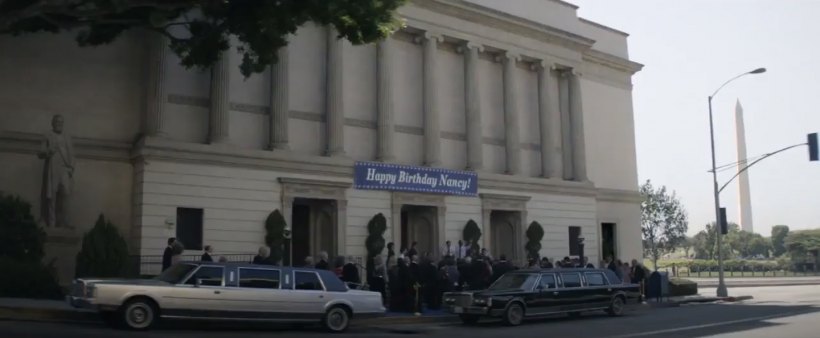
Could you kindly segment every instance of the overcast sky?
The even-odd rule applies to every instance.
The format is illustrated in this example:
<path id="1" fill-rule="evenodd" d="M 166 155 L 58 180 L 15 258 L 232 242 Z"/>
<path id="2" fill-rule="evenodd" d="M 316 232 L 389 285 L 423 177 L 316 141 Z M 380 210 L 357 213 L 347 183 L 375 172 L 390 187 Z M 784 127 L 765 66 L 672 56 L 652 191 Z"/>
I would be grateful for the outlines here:
<path id="1" fill-rule="evenodd" d="M 717 159 L 718 165 L 736 161 L 734 108 L 737 99 L 744 107 L 748 155 L 752 157 L 805 141 L 807 133 L 820 131 L 820 19 L 820 0 L 698 0 L 676 1 L 639 0 L 569 0 L 580 7 L 579 16 L 629 33 L 630 59 L 646 65 L 634 78 L 633 91 L 639 178 L 642 182 L 648 179 L 676 191 L 688 211 L 690 235 L 702 230 L 705 224 L 714 220 L 710 154 L 707 96 L 733 76 L 760 67 L 766 67 L 769 72 L 738 79 L 723 89 L 714 99 Z M 764 160 L 750 169 L 751 197 L 755 232 L 769 236 L 772 225 L 785 224 L 792 229 L 820 228 L 820 162 L 809 162 L 807 147 L 799 147 Z M 721 195 L 721 204 L 727 208 L 729 221 L 738 221 L 738 186 L 732 183 Z M 735 174 L 729 170 L 718 177 L 721 184 Z"/>

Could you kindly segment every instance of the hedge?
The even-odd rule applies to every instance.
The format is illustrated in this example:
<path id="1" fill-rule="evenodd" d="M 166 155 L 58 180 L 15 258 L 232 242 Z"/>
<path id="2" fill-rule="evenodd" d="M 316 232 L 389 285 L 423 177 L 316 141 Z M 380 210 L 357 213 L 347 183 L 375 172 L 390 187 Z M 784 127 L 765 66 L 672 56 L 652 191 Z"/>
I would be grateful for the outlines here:
<path id="1" fill-rule="evenodd" d="M 55 277 L 53 266 L 46 266 L 39 262 L 23 261 L 13 259 L 9 257 L 0 256 L 0 271 L 6 272 L 5 278 L 0 278 L 0 297 L 26 298 L 49 299 L 62 299 L 63 293 Z"/>
<path id="2" fill-rule="evenodd" d="M 756 260 L 737 260 L 731 259 L 729 260 L 724 260 L 724 271 L 764 271 L 787 270 L 791 269 L 791 263 L 787 260 L 770 261 Z M 690 272 L 705 271 L 717 271 L 718 267 L 718 260 L 671 260 L 667 261 L 658 261 L 658 269 L 672 268 L 674 265 L 678 268 L 688 268 Z"/>
<path id="3" fill-rule="evenodd" d="M 698 288 L 697 283 L 690 280 L 678 278 L 670 278 L 669 281 L 669 296 L 683 296 L 696 295 L 698 292 Z"/>

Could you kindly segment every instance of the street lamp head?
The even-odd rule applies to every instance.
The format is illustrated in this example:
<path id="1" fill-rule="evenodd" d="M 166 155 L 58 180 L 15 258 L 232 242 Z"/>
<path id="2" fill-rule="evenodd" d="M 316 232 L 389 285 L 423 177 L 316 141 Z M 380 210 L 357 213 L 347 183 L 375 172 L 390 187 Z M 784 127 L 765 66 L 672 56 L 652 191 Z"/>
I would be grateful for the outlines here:
<path id="1" fill-rule="evenodd" d="M 762 68 L 758 68 L 749 72 L 749 74 L 758 74 L 766 72 L 766 68 L 760 67 Z"/>

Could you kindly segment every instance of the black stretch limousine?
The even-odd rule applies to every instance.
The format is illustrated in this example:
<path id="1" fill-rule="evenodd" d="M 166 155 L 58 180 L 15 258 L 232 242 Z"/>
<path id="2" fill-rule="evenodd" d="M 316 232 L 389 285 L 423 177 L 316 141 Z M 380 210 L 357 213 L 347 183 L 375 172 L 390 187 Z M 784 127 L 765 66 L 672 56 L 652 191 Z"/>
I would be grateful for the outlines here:
<path id="1" fill-rule="evenodd" d="M 500 318 L 508 325 L 519 325 L 524 319 L 560 313 L 579 314 L 586 311 L 604 310 L 613 316 L 620 316 L 628 304 L 638 304 L 640 293 L 639 284 L 622 284 L 620 279 L 610 270 L 604 269 L 544 269 L 542 270 L 520 270 L 507 273 L 500 278 L 487 289 L 482 291 L 444 293 L 445 305 L 449 311 L 459 315 L 464 324 L 474 324 L 483 316 Z"/>

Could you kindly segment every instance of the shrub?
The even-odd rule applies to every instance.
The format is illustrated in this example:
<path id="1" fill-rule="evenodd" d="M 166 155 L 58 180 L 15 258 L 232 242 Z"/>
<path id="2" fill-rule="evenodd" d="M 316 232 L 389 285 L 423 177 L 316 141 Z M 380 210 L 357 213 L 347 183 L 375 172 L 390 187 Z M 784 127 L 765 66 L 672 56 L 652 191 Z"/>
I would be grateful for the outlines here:
<path id="1" fill-rule="evenodd" d="M 693 281 L 685 279 L 675 278 L 669 278 L 669 296 L 682 296 L 697 295 L 698 291 L 697 283 Z"/>
<path id="2" fill-rule="evenodd" d="M 272 212 L 267 218 L 265 224 L 266 233 L 265 240 L 266 245 L 270 248 L 270 255 L 269 260 L 275 264 L 279 264 L 283 258 L 284 254 L 285 235 L 284 233 L 286 226 L 286 222 L 283 216 L 278 209 Z"/>
<path id="3" fill-rule="evenodd" d="M 367 257 L 366 266 L 368 273 L 372 273 L 375 265 L 374 258 L 384 250 L 385 246 L 385 240 L 383 236 L 387 228 L 386 223 L 387 221 L 385 217 L 382 213 L 378 213 L 369 221 L 367 226 L 368 230 L 368 236 L 366 240 Z"/>
<path id="4" fill-rule="evenodd" d="M 101 214 L 93 228 L 84 235 L 81 249 L 76 258 L 76 277 L 120 277 L 125 276 L 128 265 L 128 254 L 127 243 L 119 233 L 116 227 Z"/>
<path id="5" fill-rule="evenodd" d="M 482 234 L 480 229 L 476 223 L 476 222 L 471 219 L 465 224 L 463 231 L 463 240 L 473 243 L 471 249 L 473 252 L 477 252 L 480 248 L 478 242 Z"/>
<path id="6" fill-rule="evenodd" d="M 4 195 L 0 193 L 0 256 L 5 256 L 17 260 L 31 262 L 39 262 L 44 256 L 44 245 L 46 234 L 44 230 L 37 225 L 31 213 L 31 205 L 17 196 Z"/>
<path id="7" fill-rule="evenodd" d="M 525 248 L 528 254 L 528 258 L 537 260 L 539 257 L 539 253 L 541 249 L 541 241 L 544 235 L 544 231 L 541 225 L 537 222 L 533 221 L 529 226 L 526 232 L 526 234 L 528 241 L 525 246 Z"/>
<path id="8" fill-rule="evenodd" d="M 53 267 L 44 265 L 38 261 L 24 261 L 18 260 L 5 256 L 0 256 L 0 271 L 4 271 L 9 274 L 0 279 L 0 297 L 34 298 L 45 299 L 61 299 L 63 295 L 60 287 L 55 277 Z"/>

